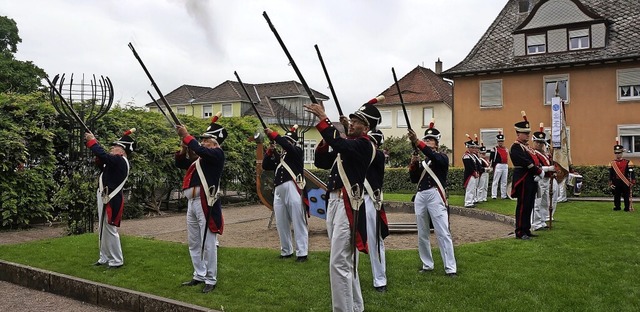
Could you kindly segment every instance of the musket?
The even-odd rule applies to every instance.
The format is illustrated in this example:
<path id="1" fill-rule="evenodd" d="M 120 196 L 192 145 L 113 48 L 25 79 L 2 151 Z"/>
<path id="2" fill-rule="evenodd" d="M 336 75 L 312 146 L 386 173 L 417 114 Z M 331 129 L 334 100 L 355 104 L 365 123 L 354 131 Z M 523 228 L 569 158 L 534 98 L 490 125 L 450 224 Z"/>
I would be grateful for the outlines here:
<path id="1" fill-rule="evenodd" d="M 153 102 L 164 116 L 169 123 L 174 129 L 176 125 L 173 122 L 169 117 L 161 106 L 148 90 L 147 89 L 147 93 Z"/>
<path id="2" fill-rule="evenodd" d="M 132 43 L 129 43 L 128 46 L 132 51 L 135 57 L 139 62 L 150 81 L 165 106 L 165 107 L 171 116 L 172 120 L 175 125 L 182 125 L 182 124 L 172 110 L 168 102 L 160 90 L 143 62 L 133 46 Z"/>
<path id="3" fill-rule="evenodd" d="M 336 94 L 331 81 L 327 70 L 320 51 L 318 45 L 314 45 L 314 46 L 317 52 L 318 57 L 322 67 L 330 89 L 333 98 L 337 109 L 340 117 L 344 115 L 343 113 Z"/>
<path id="4" fill-rule="evenodd" d="M 404 102 L 401 91 L 394 68 L 392 66 L 392 72 L 394 80 L 395 85 L 397 90 L 401 105 L 404 114 L 406 125 L 407 123 L 407 129 L 412 130 L 410 123 L 410 122 L 406 108 Z M 417 146 L 412 142 L 412 145 L 414 150 L 414 154 L 417 154 L 418 150 Z"/>
<path id="5" fill-rule="evenodd" d="M 274 34 L 280 45 L 286 55 L 298 78 L 303 86 L 309 97 L 312 103 L 319 104 L 317 100 L 303 77 L 296 64 L 278 33 L 274 26 L 271 22 L 266 12 L 267 11 L 263 11 L 263 16 L 266 20 L 270 28 Z"/>
<path id="6" fill-rule="evenodd" d="M 70 110 L 72 116 L 82 127 L 85 131 L 87 133 L 92 133 L 92 132 L 87 126 L 70 104 L 66 101 L 60 92 L 46 76 L 45 78 L 49 85 L 54 91 L 58 96 L 60 100 L 66 107 L 66 108 Z"/>
<path id="7" fill-rule="evenodd" d="M 243 90 L 249 101 L 250 102 L 253 109 L 262 125 L 264 129 L 268 128 L 264 121 L 263 120 L 257 108 L 255 103 L 252 100 L 244 84 L 236 71 L 234 71 L 234 75 L 235 75 Z"/>

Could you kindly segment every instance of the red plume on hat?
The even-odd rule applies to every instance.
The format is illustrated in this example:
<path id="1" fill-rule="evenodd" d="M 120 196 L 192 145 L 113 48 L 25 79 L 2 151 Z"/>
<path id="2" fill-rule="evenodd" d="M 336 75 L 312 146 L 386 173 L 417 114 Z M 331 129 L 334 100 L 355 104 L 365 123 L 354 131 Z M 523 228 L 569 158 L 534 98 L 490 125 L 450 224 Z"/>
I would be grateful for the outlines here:
<path id="1" fill-rule="evenodd" d="M 544 132 L 544 123 L 541 122 L 539 125 L 540 132 Z"/>
<path id="2" fill-rule="evenodd" d="M 385 99 L 384 95 L 380 95 L 368 101 L 366 104 L 375 104 L 383 102 Z"/>
<path id="3" fill-rule="evenodd" d="M 525 111 L 523 111 L 525 110 L 521 111 L 521 114 L 524 120 L 524 121 L 528 121 L 527 118 Z"/>
<path id="4" fill-rule="evenodd" d="M 295 144 L 298 140 L 299 138 L 297 132 L 298 126 L 299 125 L 295 124 L 285 133 L 284 137 L 285 137 L 291 140 Z"/>
<path id="5" fill-rule="evenodd" d="M 223 114 L 219 111 L 212 117 L 211 122 L 212 123 L 216 123 L 221 116 Z"/>
<path id="6" fill-rule="evenodd" d="M 136 142 L 129 136 L 136 131 L 136 128 L 132 128 L 124 132 L 122 137 L 116 141 L 111 144 L 111 146 L 119 146 L 123 148 L 127 155 L 128 155 L 135 150 L 136 146 Z"/>
<path id="7" fill-rule="evenodd" d="M 427 138 L 432 138 L 438 141 L 439 142 L 441 138 L 441 134 L 439 130 L 434 127 L 435 123 L 435 121 L 433 117 L 430 122 L 429 126 L 425 131 L 424 135 L 423 140 Z"/>

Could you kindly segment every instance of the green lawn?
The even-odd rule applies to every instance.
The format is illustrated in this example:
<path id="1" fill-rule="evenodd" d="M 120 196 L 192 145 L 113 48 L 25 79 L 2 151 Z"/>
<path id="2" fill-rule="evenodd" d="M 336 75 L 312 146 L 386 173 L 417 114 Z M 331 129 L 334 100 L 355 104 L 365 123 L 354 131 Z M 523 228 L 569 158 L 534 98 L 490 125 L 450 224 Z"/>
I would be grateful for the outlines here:
<path id="1" fill-rule="evenodd" d="M 434 249 L 435 271 L 428 274 L 416 273 L 420 266 L 417 250 L 387 251 L 388 292 L 381 294 L 372 290 L 369 257 L 360 257 L 360 277 L 367 311 L 638 311 L 640 304 L 640 213 L 611 212 L 612 204 L 599 202 L 571 202 L 559 204 L 553 230 L 540 232 L 540 237 L 525 242 L 511 238 L 460 246 L 455 249 L 459 275 L 457 279 L 446 278 L 439 252 Z M 199 292 L 201 287 L 180 287 L 180 282 L 188 280 L 192 272 L 187 247 L 181 244 L 127 236 L 121 238 L 127 265 L 116 271 L 90 265 L 96 260 L 97 238 L 93 233 L 21 244 L 0 246 L 0 258 L 6 260 L 178 300 L 225 311 L 329 311 L 331 307 L 328 271 L 328 252 L 311 252 L 307 263 L 278 259 L 278 250 L 221 247 L 219 251 L 218 286 L 214 292 L 205 295 Z M 513 214 L 515 201 L 490 200 L 477 208 Z M 460 205 L 461 197 L 451 196 L 452 204 Z M 385 200 L 391 200 L 385 193 Z"/>

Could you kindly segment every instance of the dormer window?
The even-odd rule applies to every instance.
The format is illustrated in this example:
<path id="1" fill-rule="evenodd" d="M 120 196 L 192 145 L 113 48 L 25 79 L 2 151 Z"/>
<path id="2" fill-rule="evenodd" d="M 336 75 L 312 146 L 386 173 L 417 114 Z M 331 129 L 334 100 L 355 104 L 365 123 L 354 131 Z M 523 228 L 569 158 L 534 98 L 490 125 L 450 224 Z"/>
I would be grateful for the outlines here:
<path id="1" fill-rule="evenodd" d="M 588 49 L 590 46 L 589 41 L 589 29 L 580 29 L 576 30 L 569 30 L 569 49 L 572 50 Z"/>
<path id="2" fill-rule="evenodd" d="M 530 5 L 530 1 L 528 0 L 520 0 L 519 3 L 519 13 L 528 13 L 529 11 Z"/>
<path id="3" fill-rule="evenodd" d="M 526 37 L 527 45 L 527 53 L 528 55 L 535 54 L 541 54 L 546 52 L 546 39 L 545 34 L 539 34 L 537 35 L 530 35 Z"/>

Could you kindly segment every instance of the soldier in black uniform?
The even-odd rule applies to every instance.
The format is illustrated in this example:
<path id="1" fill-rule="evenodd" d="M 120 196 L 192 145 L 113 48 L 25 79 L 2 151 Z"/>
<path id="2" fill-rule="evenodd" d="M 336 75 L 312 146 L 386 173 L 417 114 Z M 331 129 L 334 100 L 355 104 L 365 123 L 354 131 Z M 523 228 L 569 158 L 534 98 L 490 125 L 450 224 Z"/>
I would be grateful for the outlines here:
<path id="1" fill-rule="evenodd" d="M 204 134 L 200 135 L 200 143 L 192 136 L 188 132 L 185 126 L 177 125 L 177 132 L 182 141 L 183 148 L 175 154 L 175 163 L 178 168 L 187 169 L 182 186 L 183 193 L 188 200 L 187 217 L 187 235 L 189 250 L 194 270 L 192 279 L 181 284 L 185 286 L 194 286 L 205 282 L 202 293 L 208 293 L 215 289 L 217 284 L 217 235 L 222 235 L 224 224 L 220 200 L 218 195 L 221 177 L 226 155 L 220 146 L 227 137 L 227 131 L 216 122 L 218 116 L 214 116 L 210 125 Z M 188 150 L 194 152 L 188 158 Z"/>
<path id="2" fill-rule="evenodd" d="M 369 131 L 368 135 L 377 148 L 376 155 L 367 172 L 365 184 L 365 194 L 364 199 L 367 218 L 367 234 L 369 249 L 369 254 L 372 271 L 373 283 L 374 288 L 379 292 L 387 292 L 386 261 L 384 240 L 389 234 L 388 223 L 382 200 L 383 200 L 382 186 L 383 186 L 385 162 L 385 154 L 380 148 L 384 141 L 384 134 L 379 130 Z"/>
<path id="3" fill-rule="evenodd" d="M 364 105 L 350 116 L 347 138 L 343 138 L 327 117 L 323 106 L 315 103 L 305 105 L 305 110 L 317 116 L 320 120 L 316 127 L 323 137 L 323 141 L 317 146 L 315 156 L 315 165 L 320 168 L 330 169 L 329 180 L 327 184 L 327 231 L 331 242 L 330 253 L 330 275 L 333 311 L 363 311 L 364 307 L 357 269 L 357 250 L 367 253 L 366 215 L 363 198 L 364 183 L 367 171 L 376 154 L 375 147 L 366 134 L 370 129 L 374 129 L 380 120 L 380 113 L 377 108 L 372 105 L 378 100 L 374 99 Z"/>
<path id="4" fill-rule="evenodd" d="M 273 209 L 275 214 L 277 230 L 279 235 L 281 246 L 280 258 L 284 259 L 292 257 L 294 251 L 292 242 L 291 227 L 293 226 L 294 238 L 295 236 L 297 262 L 307 262 L 308 246 L 308 230 L 306 216 L 306 211 L 303 200 L 304 181 L 303 172 L 303 149 L 296 145 L 298 139 L 297 130 L 298 125 L 294 125 L 284 136 L 280 136 L 277 132 L 267 128 L 263 130 L 270 139 L 282 147 L 283 153 L 278 153 L 272 145 L 267 151 L 267 155 L 262 164 L 263 170 L 275 170 L 274 185 L 274 196 Z"/>
<path id="5" fill-rule="evenodd" d="M 477 197 L 477 187 L 480 174 L 480 161 L 477 156 L 478 144 L 467 134 L 468 141 L 464 143 L 468 150 L 464 153 L 462 158 L 464 167 L 463 186 L 465 190 L 464 208 L 474 208 L 478 202 Z"/>
<path id="6" fill-rule="evenodd" d="M 613 210 L 617 211 L 621 210 L 621 196 L 624 202 L 624 211 L 629 211 L 632 204 L 630 201 L 632 188 L 635 183 L 634 164 L 629 160 L 623 158 L 621 154 L 625 151 L 624 146 L 620 145 L 616 137 L 616 144 L 614 147 L 614 153 L 616 158 L 611 162 L 609 171 L 610 175 L 609 180 L 609 186 L 612 190 L 614 197 L 614 206 Z"/>
<path id="7" fill-rule="evenodd" d="M 516 212 L 515 215 L 516 219 L 515 236 L 519 239 L 527 240 L 538 235 L 531 234 L 531 220 L 538 184 L 544 173 L 540 167 L 539 161 L 532 149 L 528 146 L 531 129 L 524 110 L 522 112 L 523 120 L 514 124 L 517 139 L 512 145 L 509 153 L 514 167 L 512 181 L 512 190 L 511 197 L 517 198 Z"/>
<path id="8" fill-rule="evenodd" d="M 425 155 L 425 160 L 419 161 L 419 156 L 413 156 L 409 168 L 410 180 L 418 185 L 417 191 L 414 202 L 414 207 L 418 232 L 418 248 L 421 264 L 420 273 L 434 271 L 434 262 L 431 251 L 429 222 L 432 222 L 443 262 L 446 276 L 455 278 L 457 274 L 457 267 L 449 224 L 448 206 L 445 188 L 447 184 L 447 178 L 449 163 L 447 155 L 437 151 L 439 141 L 441 137 L 440 131 L 435 128 L 432 120 L 421 141 L 413 130 L 409 130 L 408 139 Z"/>
<path id="9" fill-rule="evenodd" d="M 124 264 L 124 260 L 119 236 L 117 227 L 120 227 L 124 205 L 124 198 L 122 190 L 130 172 L 130 166 L 128 158 L 135 148 L 136 144 L 130 135 L 135 132 L 135 128 L 125 132 L 119 140 L 112 143 L 109 152 L 106 152 L 98 142 L 92 133 L 85 133 L 86 146 L 91 149 L 92 153 L 96 156 L 96 163 L 100 168 L 102 173 L 99 178 L 99 186 L 97 194 L 97 204 L 99 224 L 100 253 L 99 260 L 93 265 L 101 265 L 108 264 L 109 268 L 119 268 Z"/>

